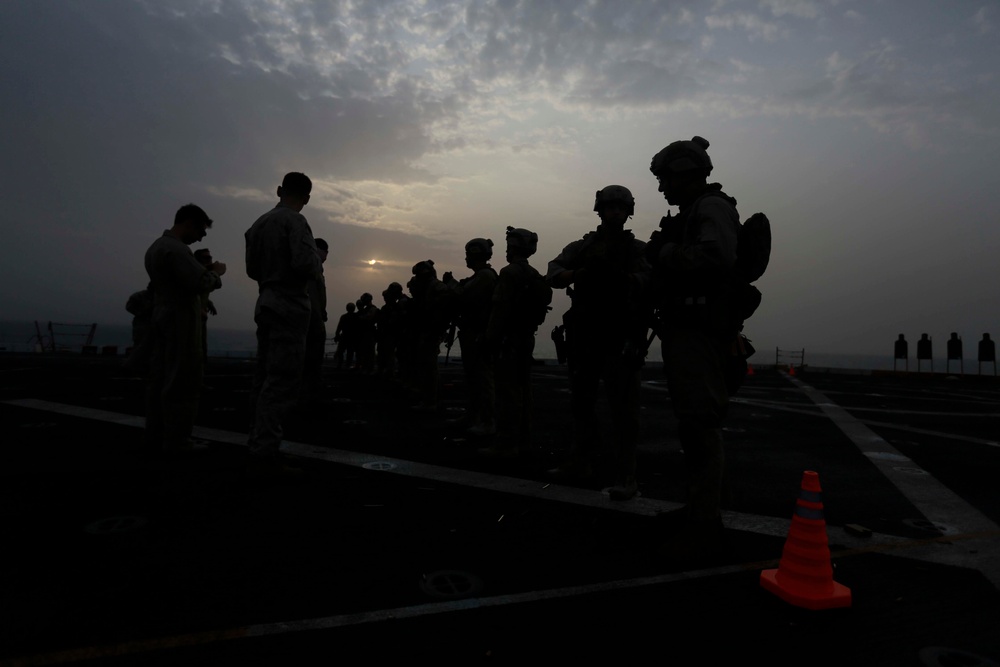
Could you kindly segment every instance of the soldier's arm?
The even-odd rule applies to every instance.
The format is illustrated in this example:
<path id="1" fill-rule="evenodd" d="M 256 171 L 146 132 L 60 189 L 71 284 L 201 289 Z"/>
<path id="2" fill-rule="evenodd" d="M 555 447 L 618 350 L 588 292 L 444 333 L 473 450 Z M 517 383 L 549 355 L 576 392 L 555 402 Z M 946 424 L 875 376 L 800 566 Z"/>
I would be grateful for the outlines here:
<path id="1" fill-rule="evenodd" d="M 574 262 L 577 255 L 579 246 L 582 241 L 575 241 L 565 247 L 559 255 L 548 263 L 548 268 L 546 274 L 546 278 L 554 288 L 564 288 L 574 283 L 577 277 Z"/>
<path id="2" fill-rule="evenodd" d="M 322 273 L 322 267 L 317 246 L 310 227 L 304 217 L 296 213 L 296 219 L 291 222 L 289 230 L 289 243 L 291 254 L 291 269 L 299 276 L 309 279 L 317 279 Z"/>
<path id="3" fill-rule="evenodd" d="M 169 259 L 170 272 L 178 285 L 186 292 L 192 294 L 199 294 L 207 293 L 221 287 L 222 283 L 219 274 L 212 270 L 206 269 L 186 247 L 184 251 L 171 251 Z"/>

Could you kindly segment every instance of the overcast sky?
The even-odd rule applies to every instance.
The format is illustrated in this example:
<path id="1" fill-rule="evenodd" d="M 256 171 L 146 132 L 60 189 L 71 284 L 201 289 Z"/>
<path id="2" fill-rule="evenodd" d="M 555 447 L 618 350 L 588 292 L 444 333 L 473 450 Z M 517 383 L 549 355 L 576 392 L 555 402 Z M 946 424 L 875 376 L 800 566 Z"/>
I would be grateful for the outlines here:
<path id="1" fill-rule="evenodd" d="M 899 332 L 913 341 L 926 332 L 942 345 L 952 330 L 965 337 L 967 355 L 984 332 L 1000 338 L 1000 86 L 1000 6 L 992 2 L 793 0 L 639 2 L 563 1 L 236 1 L 0 1 L 0 176 L 2 204 L 0 319 L 127 323 L 126 298 L 147 283 L 142 255 L 184 202 L 199 203 L 215 221 L 204 243 L 228 267 L 212 326 L 251 328 L 256 286 L 245 276 L 243 233 L 276 200 L 275 189 L 285 171 L 305 171 L 316 184 L 306 215 L 316 236 L 331 243 L 326 272 L 331 321 L 365 290 L 378 296 L 390 281 L 407 282 L 411 265 L 425 258 L 464 277 L 463 246 L 473 236 L 494 239 L 500 268 L 505 226 L 529 227 L 541 236 L 532 264 L 541 269 L 567 244 L 597 226 L 593 193 L 607 184 L 626 185 L 637 199 L 632 229 L 645 240 L 669 209 L 648 169 L 651 156 L 671 141 L 700 135 L 710 140 L 714 173 L 745 217 L 764 210 L 773 224 L 774 248 L 768 273 L 758 282 L 765 301 L 745 329 L 759 349 L 795 348 L 834 353 L 888 353 Z M 542 330 L 547 334 L 567 305 L 563 296 Z"/>

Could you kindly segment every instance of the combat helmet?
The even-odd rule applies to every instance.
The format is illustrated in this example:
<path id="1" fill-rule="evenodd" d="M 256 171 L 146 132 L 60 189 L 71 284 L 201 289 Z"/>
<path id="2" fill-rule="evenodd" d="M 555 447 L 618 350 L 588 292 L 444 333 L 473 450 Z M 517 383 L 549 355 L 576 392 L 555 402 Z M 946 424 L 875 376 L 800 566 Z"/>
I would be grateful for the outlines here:
<path id="1" fill-rule="evenodd" d="M 415 264 L 412 268 L 412 275 L 417 276 L 427 274 L 431 274 L 436 276 L 436 271 L 433 260 L 425 260 Z"/>
<path id="2" fill-rule="evenodd" d="M 490 259 L 493 253 L 492 248 L 494 244 L 492 240 L 483 238 L 475 238 L 466 243 L 465 248 L 466 253 L 472 255 L 480 255 L 485 257 L 485 259 Z"/>
<path id="3" fill-rule="evenodd" d="M 506 238 L 508 245 L 518 248 L 524 251 L 526 256 L 532 256 L 537 250 L 538 235 L 530 230 L 508 226 L 506 229 Z"/>
<path id="4" fill-rule="evenodd" d="M 713 168 L 712 162 L 706 151 L 710 144 L 707 140 L 699 136 L 695 136 L 689 141 L 676 141 L 671 143 L 655 155 L 651 160 L 650 170 L 654 175 L 659 176 L 664 173 L 671 173 L 675 174 L 696 171 L 703 171 L 706 177 L 710 174 Z"/>
<path id="5" fill-rule="evenodd" d="M 626 205 L 629 216 L 634 215 L 634 197 L 628 188 L 620 185 L 609 185 L 596 192 L 595 198 L 594 211 L 599 212 L 604 205 L 613 202 L 620 202 Z"/>

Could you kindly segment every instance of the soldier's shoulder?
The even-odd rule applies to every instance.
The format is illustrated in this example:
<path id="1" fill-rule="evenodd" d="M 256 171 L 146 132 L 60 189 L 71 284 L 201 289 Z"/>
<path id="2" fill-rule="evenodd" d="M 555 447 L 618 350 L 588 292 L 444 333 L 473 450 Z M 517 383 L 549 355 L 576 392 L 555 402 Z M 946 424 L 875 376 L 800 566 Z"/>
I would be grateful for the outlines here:
<path id="1" fill-rule="evenodd" d="M 500 270 L 499 274 L 501 278 L 515 277 L 527 274 L 532 268 L 527 263 L 515 262 L 509 263 Z"/>
<path id="2" fill-rule="evenodd" d="M 720 187 L 712 189 L 706 193 L 698 200 L 697 205 L 699 213 L 724 210 L 725 211 L 736 211 L 737 200 L 726 193 Z"/>

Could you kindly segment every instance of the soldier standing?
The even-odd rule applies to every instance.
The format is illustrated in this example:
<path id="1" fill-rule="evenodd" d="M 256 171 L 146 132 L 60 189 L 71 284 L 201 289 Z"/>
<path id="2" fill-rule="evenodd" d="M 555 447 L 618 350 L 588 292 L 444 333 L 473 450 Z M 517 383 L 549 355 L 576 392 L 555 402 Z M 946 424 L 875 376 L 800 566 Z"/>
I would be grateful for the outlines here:
<path id="1" fill-rule="evenodd" d="M 335 362 L 337 370 L 343 368 L 345 364 L 348 370 L 354 367 L 355 360 L 356 318 L 357 320 L 356 306 L 354 302 L 348 302 L 345 307 L 345 311 L 339 318 L 334 337 L 337 347 L 335 354 Z"/>
<path id="2" fill-rule="evenodd" d="M 357 307 L 355 323 L 356 330 L 355 335 L 358 365 L 361 372 L 367 375 L 373 374 L 375 370 L 376 332 L 379 309 L 373 302 L 373 297 L 370 293 L 364 292 L 356 303 Z"/>
<path id="3" fill-rule="evenodd" d="M 438 404 L 438 358 L 442 341 L 453 311 L 454 293 L 438 278 L 433 260 L 423 260 L 412 267 L 413 276 L 407 284 L 412 297 L 408 314 L 408 335 L 413 339 L 406 344 L 411 347 L 408 351 L 411 376 L 411 386 L 418 400 L 415 409 L 423 411 L 437 410 Z"/>
<path id="4" fill-rule="evenodd" d="M 690 141 L 674 141 L 653 157 L 650 169 L 659 182 L 659 190 L 670 205 L 679 206 L 679 215 L 665 217 L 647 245 L 647 255 L 654 266 L 652 290 L 661 316 L 662 355 L 672 406 L 678 421 L 678 435 L 684 454 L 688 492 L 687 504 L 676 516 L 681 526 L 662 547 L 661 554 L 676 560 L 698 560 L 718 554 L 723 545 L 724 533 L 721 518 L 721 499 L 725 465 L 721 427 L 729 402 L 725 368 L 741 324 L 732 296 L 740 218 L 733 199 L 721 191 L 721 185 L 706 183 L 713 166 L 706 150 L 710 143 L 697 135 Z"/>
<path id="5" fill-rule="evenodd" d="M 399 367 L 398 351 L 404 328 L 404 320 L 409 299 L 403 292 L 402 284 L 393 281 L 382 293 L 384 304 L 379 312 L 376 330 L 377 343 L 376 352 L 376 373 L 381 377 L 392 379 L 396 378 Z"/>
<path id="6" fill-rule="evenodd" d="M 311 304 L 306 284 L 321 277 L 322 271 L 318 250 L 310 226 L 300 210 L 309 202 L 312 182 L 305 174 L 292 172 L 286 175 L 277 190 L 279 203 L 255 222 L 245 234 L 247 275 L 258 283 L 259 291 L 254 317 L 257 327 L 257 366 L 251 394 L 252 424 L 249 436 L 250 470 L 253 474 L 268 475 L 287 471 L 280 459 L 279 449 L 283 434 L 282 422 L 297 401 L 305 357 L 306 340 L 311 314 Z"/>
<path id="7" fill-rule="evenodd" d="M 321 266 L 321 274 L 307 283 L 307 290 L 310 299 L 311 311 L 307 339 L 302 384 L 302 402 L 307 403 L 314 403 L 322 398 L 323 386 L 323 367 L 325 359 L 326 346 L 327 298 L 325 278 L 322 272 L 322 266 L 328 257 L 329 249 L 328 242 L 320 238 L 315 239 Z"/>
<path id="8" fill-rule="evenodd" d="M 208 349 L 207 336 L 207 323 L 209 315 L 216 316 L 218 312 L 213 302 L 210 298 L 210 292 L 206 291 L 201 294 L 202 308 L 202 342 L 204 363 L 207 367 L 207 353 Z M 204 266 L 210 269 L 214 261 L 209 249 L 205 248 L 201 248 L 193 253 L 196 259 Z"/>
<path id="9" fill-rule="evenodd" d="M 492 300 L 492 309 L 485 337 L 486 346 L 490 358 L 495 361 L 497 432 L 497 443 L 478 451 L 482 456 L 502 458 L 515 457 L 530 446 L 531 426 L 531 368 L 535 333 L 544 316 L 551 297 L 551 291 L 538 271 L 528 264 L 528 258 L 537 251 L 537 234 L 528 230 L 508 227 L 506 234 L 508 264 L 500 271 Z M 548 298 L 533 303 L 532 286 L 541 283 L 548 291 Z"/>
<path id="10" fill-rule="evenodd" d="M 468 425 L 468 434 L 475 436 L 490 436 L 496 432 L 494 370 L 485 345 L 485 334 L 492 306 L 494 289 L 497 282 L 497 273 L 489 263 L 492 256 L 493 241 L 489 239 L 474 238 L 465 245 L 465 265 L 475 273 L 457 282 L 448 271 L 444 277 L 444 283 L 456 294 L 458 337 L 462 353 L 462 362 L 468 393 L 469 405 L 464 422 Z"/>
<path id="11" fill-rule="evenodd" d="M 150 336 L 151 351 L 147 392 L 146 431 L 147 444 L 152 450 L 170 454 L 191 451 L 194 447 L 190 439 L 196 415 L 204 367 L 202 304 L 202 294 L 221 287 L 221 278 L 227 266 L 219 261 L 205 267 L 195 258 L 188 246 L 204 238 L 212 221 L 200 207 L 189 203 L 177 211 L 172 228 L 166 231 L 148 249 L 145 256 L 145 265 L 154 299 Z"/>
<path id="12" fill-rule="evenodd" d="M 616 442 L 616 459 L 614 483 L 609 492 L 612 499 L 627 500 L 637 493 L 635 453 L 639 427 L 640 372 L 645 352 L 645 338 L 648 327 L 642 308 L 640 291 L 650 269 L 644 253 L 645 244 L 623 227 L 634 212 L 634 199 L 628 188 L 611 184 L 596 193 L 594 208 L 601 220 L 597 229 L 568 245 L 548 266 L 547 276 L 555 289 L 573 286 L 573 306 L 565 317 L 575 448 L 570 460 L 549 472 L 557 478 L 588 482 L 594 481 L 593 460 L 599 449 L 601 431 L 596 412 L 599 386 L 603 382 L 610 406 Z"/>

